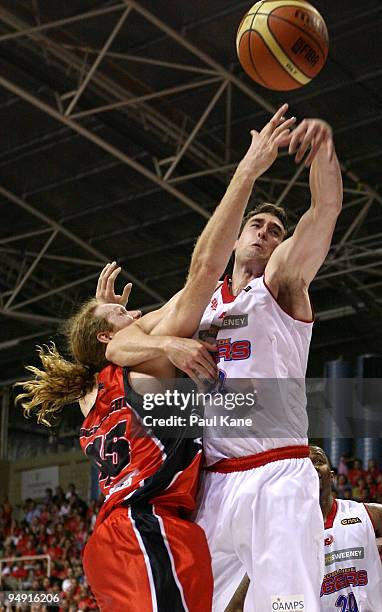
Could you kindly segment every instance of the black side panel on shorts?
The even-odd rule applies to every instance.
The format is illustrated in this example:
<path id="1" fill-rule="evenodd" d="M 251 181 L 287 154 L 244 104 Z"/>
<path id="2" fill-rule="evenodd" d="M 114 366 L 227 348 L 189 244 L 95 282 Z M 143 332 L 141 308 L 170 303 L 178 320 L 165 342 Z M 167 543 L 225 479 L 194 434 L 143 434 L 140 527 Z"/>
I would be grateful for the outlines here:
<path id="1" fill-rule="evenodd" d="M 135 527 L 141 536 L 146 553 L 150 563 L 154 584 L 158 608 L 158 612 L 186 612 L 182 599 L 180 591 L 175 579 L 170 557 L 161 531 L 158 519 L 153 513 L 152 507 L 147 504 L 136 506 L 133 504 L 131 507 L 131 516 L 135 523 Z"/>

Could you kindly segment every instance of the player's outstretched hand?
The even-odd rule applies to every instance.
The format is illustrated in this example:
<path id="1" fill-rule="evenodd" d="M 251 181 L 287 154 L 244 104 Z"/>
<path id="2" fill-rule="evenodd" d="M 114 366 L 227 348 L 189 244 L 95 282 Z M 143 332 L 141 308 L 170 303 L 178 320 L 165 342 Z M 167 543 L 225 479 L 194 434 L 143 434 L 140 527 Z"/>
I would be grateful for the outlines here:
<path id="1" fill-rule="evenodd" d="M 122 295 L 115 294 L 115 281 L 122 268 L 117 266 L 116 262 L 107 263 L 101 272 L 98 280 L 96 292 L 96 299 L 103 303 L 108 303 L 119 304 L 123 306 L 127 304 L 132 287 L 132 283 L 127 283 L 124 288 Z"/>
<path id="2" fill-rule="evenodd" d="M 330 162 L 333 157 L 334 149 L 332 130 L 329 124 L 322 120 L 318 119 L 304 119 L 295 129 L 292 134 L 289 146 L 289 154 L 293 156 L 296 152 L 295 162 L 299 164 L 310 146 L 310 151 L 305 161 L 305 166 L 308 167 L 310 166 L 322 145 L 326 147 L 327 152 Z"/>
<path id="3" fill-rule="evenodd" d="M 218 371 L 217 366 L 211 352 L 217 352 L 217 348 L 216 344 L 212 344 L 202 341 L 192 339 L 171 337 L 171 339 L 167 344 L 165 351 L 167 357 L 173 364 L 177 368 L 183 371 L 196 383 L 215 382 L 218 376 Z"/>
<path id="4" fill-rule="evenodd" d="M 288 109 L 288 104 L 283 104 L 260 132 L 253 130 L 251 131 L 252 141 L 248 151 L 243 161 L 249 163 L 256 178 L 262 175 L 274 162 L 278 154 L 278 150 L 280 146 L 285 146 L 289 144 L 291 135 L 291 128 L 295 125 L 296 117 L 288 119 L 284 116 Z"/>

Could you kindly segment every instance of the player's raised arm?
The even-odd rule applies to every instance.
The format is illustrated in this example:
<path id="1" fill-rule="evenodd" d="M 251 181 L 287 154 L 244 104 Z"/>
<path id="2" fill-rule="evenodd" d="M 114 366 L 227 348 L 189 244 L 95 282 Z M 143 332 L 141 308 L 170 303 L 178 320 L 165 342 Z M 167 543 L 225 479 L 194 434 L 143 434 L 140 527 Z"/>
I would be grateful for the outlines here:
<path id="1" fill-rule="evenodd" d="M 289 106 L 284 103 L 259 134 L 256 130 L 251 132 L 252 139 L 249 149 L 239 164 L 222 200 L 196 243 L 185 288 L 167 310 L 155 326 L 146 324 L 146 317 L 127 328 L 118 332 L 108 345 L 106 355 L 107 359 L 121 365 L 138 365 L 136 358 L 138 354 L 143 362 L 153 359 L 153 355 L 164 356 L 169 336 L 192 336 L 198 325 L 203 312 L 216 286 L 218 279 L 224 271 L 238 235 L 243 215 L 252 191 L 256 179 L 264 173 L 276 159 L 279 146 L 289 145 L 290 129 L 295 124 L 295 118 L 286 119 L 285 115 Z M 146 334 L 152 334 L 151 339 Z"/>
<path id="2" fill-rule="evenodd" d="M 183 336 L 191 336 L 197 328 L 205 308 L 216 286 L 218 280 L 226 268 L 240 230 L 242 219 L 256 179 L 260 177 L 273 163 L 277 156 L 279 147 L 290 143 L 290 128 L 295 124 L 295 118 L 285 119 L 288 105 L 284 104 L 260 132 L 251 131 L 252 141 L 246 154 L 239 164 L 224 196 L 198 240 L 195 247 L 191 262 L 188 278 L 184 289 L 173 312 L 166 316 L 152 332 L 156 334 L 165 333 Z"/>
<path id="3" fill-rule="evenodd" d="M 106 346 L 106 357 L 117 365 L 123 366 L 127 364 L 131 367 L 152 361 L 158 364 L 157 360 L 165 358 L 197 382 L 201 377 L 208 380 L 214 380 L 217 374 L 217 366 L 210 354 L 217 348 L 209 344 L 195 340 L 170 336 L 150 336 L 151 331 L 161 320 L 165 315 L 167 310 L 173 308 L 179 298 L 180 292 L 159 309 L 155 310 L 139 320 L 127 343 L 119 343 L 119 332 L 109 332 L 107 339 L 115 335 L 111 352 Z M 102 304 L 117 304 L 125 308 L 133 284 L 129 283 L 124 288 L 122 295 L 116 293 L 115 284 L 122 268 L 115 262 L 110 262 L 103 268 L 98 279 L 96 294 L 96 299 Z M 136 321 L 141 315 L 140 311 L 130 311 Z M 84 408 L 85 399 L 79 404 Z"/>
<path id="4" fill-rule="evenodd" d="M 96 289 L 96 298 L 99 302 L 104 303 L 120 304 L 125 307 L 127 305 L 132 288 L 132 283 L 130 282 L 125 285 L 122 294 L 120 295 L 115 292 L 115 282 L 118 276 L 121 271 L 121 267 L 114 261 L 106 264 L 102 270 L 99 276 Z"/>
<path id="5" fill-rule="evenodd" d="M 291 139 L 290 148 L 290 153 L 297 151 L 296 158 L 297 162 L 301 161 L 310 144 L 311 150 L 305 162 L 308 166 L 311 162 L 310 174 L 311 206 L 304 214 L 299 221 L 292 236 L 279 246 L 272 255 L 266 269 L 266 281 L 272 284 L 274 290 L 284 286 L 307 289 L 323 263 L 328 253 L 337 219 L 342 209 L 343 192 L 342 179 L 340 167 L 334 148 L 331 128 L 324 122 L 318 119 L 309 119 L 304 121 L 296 128 Z"/>

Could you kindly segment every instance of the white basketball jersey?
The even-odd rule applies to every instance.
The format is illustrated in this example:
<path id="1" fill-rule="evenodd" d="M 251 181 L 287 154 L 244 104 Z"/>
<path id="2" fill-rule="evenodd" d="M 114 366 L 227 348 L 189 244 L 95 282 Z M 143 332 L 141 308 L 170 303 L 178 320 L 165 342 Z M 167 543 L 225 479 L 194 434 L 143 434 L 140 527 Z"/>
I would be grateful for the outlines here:
<path id="1" fill-rule="evenodd" d="M 325 524 L 325 574 L 321 592 L 321 610 L 337 612 L 382 612 L 382 566 L 376 543 L 374 528 L 367 510 L 363 504 L 349 500 L 339 500 L 335 500 L 332 509 Z"/>
<path id="2" fill-rule="evenodd" d="M 285 446 L 307 444 L 308 420 L 306 410 L 305 377 L 313 322 L 305 322 L 294 319 L 281 308 L 270 292 L 262 276 L 254 279 L 235 298 L 230 292 L 227 277 L 214 294 L 204 313 L 199 330 L 199 339 L 216 338 L 218 346 L 218 365 L 221 375 L 228 379 L 246 379 L 252 382 L 258 396 L 258 405 L 254 410 L 255 422 L 249 437 L 237 438 L 205 436 L 204 447 L 207 464 L 211 464 L 223 458 L 240 457 Z"/>

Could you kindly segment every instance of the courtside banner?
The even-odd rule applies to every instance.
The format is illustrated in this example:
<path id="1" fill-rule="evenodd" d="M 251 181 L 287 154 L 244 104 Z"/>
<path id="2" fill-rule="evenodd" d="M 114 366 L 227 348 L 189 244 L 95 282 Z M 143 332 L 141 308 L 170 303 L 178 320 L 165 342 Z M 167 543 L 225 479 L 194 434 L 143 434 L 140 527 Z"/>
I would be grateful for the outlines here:
<path id="1" fill-rule="evenodd" d="M 216 382 L 202 381 L 197 385 L 189 379 L 177 379 L 153 382 L 145 380 L 134 383 L 133 399 L 130 392 L 126 397 L 114 400 L 110 409 L 115 410 L 128 405 L 136 416 L 133 434 L 138 437 L 150 435 L 160 438 L 184 437 L 225 438 L 261 438 L 294 439 L 298 445 L 308 438 L 378 438 L 382 436 L 382 379 L 375 378 L 358 380 L 354 378 L 340 379 L 286 379 L 227 379 L 222 375 Z"/>

